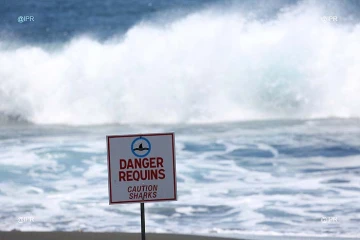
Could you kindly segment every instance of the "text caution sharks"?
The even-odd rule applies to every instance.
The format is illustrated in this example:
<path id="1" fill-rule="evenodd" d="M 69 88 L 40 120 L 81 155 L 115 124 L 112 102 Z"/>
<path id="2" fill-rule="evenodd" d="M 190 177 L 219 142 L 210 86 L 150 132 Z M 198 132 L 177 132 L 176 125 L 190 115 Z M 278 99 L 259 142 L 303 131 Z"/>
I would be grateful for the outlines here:
<path id="1" fill-rule="evenodd" d="M 175 153 L 175 144 L 174 133 L 156 133 L 152 134 L 122 135 L 115 135 L 107 136 L 108 175 L 109 191 L 109 204 L 134 203 L 139 202 L 162 201 L 169 201 L 177 199 L 177 193 Z"/>

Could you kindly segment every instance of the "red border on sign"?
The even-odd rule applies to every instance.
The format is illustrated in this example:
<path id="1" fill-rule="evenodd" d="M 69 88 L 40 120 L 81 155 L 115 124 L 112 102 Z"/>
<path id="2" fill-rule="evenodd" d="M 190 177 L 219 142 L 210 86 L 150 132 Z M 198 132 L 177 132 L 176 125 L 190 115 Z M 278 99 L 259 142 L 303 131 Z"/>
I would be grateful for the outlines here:
<path id="1" fill-rule="evenodd" d="M 106 137 L 107 141 L 107 150 L 108 172 L 108 176 L 109 198 L 109 204 L 113 204 L 132 203 L 151 202 L 162 201 L 170 201 L 177 200 L 177 194 L 176 173 L 175 152 L 175 143 L 174 134 L 173 132 L 171 133 L 154 133 L 142 134 L 120 135 L 111 135 Z M 125 201 L 121 201 L 113 202 L 112 199 L 111 175 L 110 160 L 110 138 L 134 137 L 147 136 L 160 136 L 162 135 L 171 135 L 172 137 L 172 141 L 173 163 L 173 172 L 174 194 L 174 198 L 162 199 L 145 200 Z"/>

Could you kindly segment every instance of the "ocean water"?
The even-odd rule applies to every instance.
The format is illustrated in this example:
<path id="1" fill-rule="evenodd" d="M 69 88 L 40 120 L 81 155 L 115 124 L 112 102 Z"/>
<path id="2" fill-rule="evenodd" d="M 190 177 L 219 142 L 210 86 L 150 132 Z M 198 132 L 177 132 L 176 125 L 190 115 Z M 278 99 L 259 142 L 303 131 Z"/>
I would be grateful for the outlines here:
<path id="1" fill-rule="evenodd" d="M 178 202 L 146 203 L 146 231 L 246 237 L 252 239 L 300 239 L 322 237 L 329 239 L 360 238 L 360 1 L 192 1 L 188 0 L 134 1 L 69 1 L 0 1 L 0 230 L 73 231 L 119 231 L 138 232 L 140 228 L 140 204 L 108 205 L 106 150 L 105 135 L 174 131 L 176 138 Z M 18 16 L 32 16 L 34 21 L 18 23 Z"/>

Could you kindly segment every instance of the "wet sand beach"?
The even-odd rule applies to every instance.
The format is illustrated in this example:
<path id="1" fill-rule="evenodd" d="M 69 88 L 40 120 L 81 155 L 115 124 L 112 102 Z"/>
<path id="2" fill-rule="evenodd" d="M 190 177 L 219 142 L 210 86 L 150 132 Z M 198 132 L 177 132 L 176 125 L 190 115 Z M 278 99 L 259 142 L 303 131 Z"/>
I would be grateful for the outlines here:
<path id="1" fill-rule="evenodd" d="M 141 240 L 141 233 L 111 233 L 89 232 L 29 232 L 13 231 L 8 232 L 0 232 L 0 240 L 65 240 L 63 239 L 70 240 Z M 146 240 L 228 240 L 231 238 L 214 237 L 191 235 L 169 234 L 165 234 L 148 233 L 146 236 Z"/>

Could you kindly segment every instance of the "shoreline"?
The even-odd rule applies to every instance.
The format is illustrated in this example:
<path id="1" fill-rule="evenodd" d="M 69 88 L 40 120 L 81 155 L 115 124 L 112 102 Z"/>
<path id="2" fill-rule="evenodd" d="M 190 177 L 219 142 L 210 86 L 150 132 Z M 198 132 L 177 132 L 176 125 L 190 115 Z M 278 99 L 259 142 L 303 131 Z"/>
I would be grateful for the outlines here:
<path id="1" fill-rule="evenodd" d="M 71 240 L 135 240 L 141 240 L 141 233 L 112 232 L 65 232 L 57 231 L 51 232 L 15 231 L 0 231 L 0 240 L 64 240 L 62 239 Z M 146 233 L 146 240 L 228 240 L 235 239 L 242 240 L 238 238 L 217 237 L 197 235 L 176 234 L 160 233 Z"/>
<path id="2" fill-rule="evenodd" d="M 100 232 L 62 231 L 22 231 L 14 229 L 10 231 L 0 231 L 0 240 L 64 240 L 62 239 L 71 240 L 141 240 L 141 232 Z M 318 236 L 283 236 L 249 235 L 238 236 L 232 235 L 217 235 L 217 236 L 205 234 L 206 235 L 196 234 L 163 233 L 146 233 L 146 240 L 306 240 L 359 240 L 360 238 L 356 236 L 350 237 Z"/>

